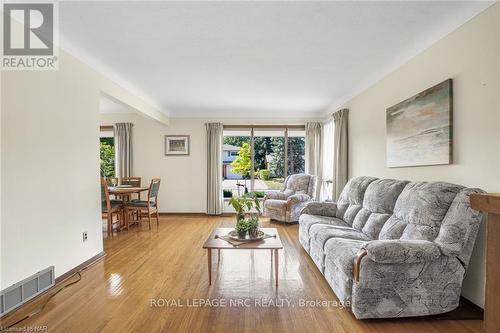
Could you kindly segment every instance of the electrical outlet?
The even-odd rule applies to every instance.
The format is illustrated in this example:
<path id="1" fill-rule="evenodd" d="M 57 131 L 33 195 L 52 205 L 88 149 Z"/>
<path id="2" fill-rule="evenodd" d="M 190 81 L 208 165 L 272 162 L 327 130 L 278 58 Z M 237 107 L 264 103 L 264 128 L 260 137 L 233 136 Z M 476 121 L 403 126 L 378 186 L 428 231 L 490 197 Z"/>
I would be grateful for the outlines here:
<path id="1" fill-rule="evenodd" d="M 85 230 L 83 233 L 83 242 L 87 241 L 88 237 L 88 234 Z"/>

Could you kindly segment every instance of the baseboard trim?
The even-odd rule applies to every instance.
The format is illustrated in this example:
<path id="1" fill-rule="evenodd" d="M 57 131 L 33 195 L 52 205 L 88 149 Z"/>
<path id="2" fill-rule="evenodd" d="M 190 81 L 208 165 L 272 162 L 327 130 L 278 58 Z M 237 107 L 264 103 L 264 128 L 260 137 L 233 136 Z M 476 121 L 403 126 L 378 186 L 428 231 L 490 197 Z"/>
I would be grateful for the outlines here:
<path id="1" fill-rule="evenodd" d="M 56 278 L 55 279 L 55 285 L 28 301 L 18 308 L 11 311 L 0 317 L 3 320 L 7 318 L 13 318 L 24 310 L 29 306 L 35 303 L 48 294 L 61 284 L 64 281 L 69 278 L 75 273 L 93 264 L 102 258 L 106 255 L 104 251 L 102 251 L 84 262 L 65 273 Z"/>
<path id="2" fill-rule="evenodd" d="M 176 215 L 185 216 L 207 216 L 205 217 L 214 216 L 234 216 L 237 214 L 234 212 L 224 212 L 219 215 L 210 215 L 205 212 L 160 212 L 159 214 L 160 218 L 162 216 L 172 216 Z"/>
<path id="3" fill-rule="evenodd" d="M 104 251 L 103 251 L 87 260 L 81 264 L 61 275 L 55 279 L 55 283 L 56 285 L 61 282 L 67 279 L 75 273 L 89 266 L 106 255 Z"/>
<path id="4" fill-rule="evenodd" d="M 161 212 L 160 211 L 159 216 L 170 216 L 174 215 L 189 216 L 206 216 L 208 215 L 204 212 Z"/>

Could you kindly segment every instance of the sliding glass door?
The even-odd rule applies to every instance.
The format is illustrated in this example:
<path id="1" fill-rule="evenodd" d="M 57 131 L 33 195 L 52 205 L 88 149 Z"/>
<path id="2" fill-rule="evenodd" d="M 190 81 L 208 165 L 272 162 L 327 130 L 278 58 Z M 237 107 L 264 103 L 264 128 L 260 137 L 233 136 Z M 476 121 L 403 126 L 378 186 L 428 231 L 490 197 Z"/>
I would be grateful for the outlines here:
<path id="1" fill-rule="evenodd" d="M 251 179 L 253 178 L 251 148 L 252 132 L 251 128 L 240 128 L 238 129 L 224 129 L 222 161 L 223 179 L 222 185 L 224 198 L 226 199 L 236 195 L 240 195 L 251 190 Z"/>
<path id="2" fill-rule="evenodd" d="M 291 174 L 303 173 L 305 169 L 305 132 L 303 126 L 262 126 L 225 126 L 222 164 L 223 162 L 223 185 L 224 195 L 226 199 L 232 196 L 242 195 L 246 192 L 263 192 L 282 188 L 286 177 Z"/>
<path id="3" fill-rule="evenodd" d="M 252 190 L 256 191 L 262 191 L 282 188 L 285 176 L 285 129 L 281 128 L 264 128 L 262 129 L 254 129 L 253 143 L 254 159 L 254 165 L 255 177 Z"/>

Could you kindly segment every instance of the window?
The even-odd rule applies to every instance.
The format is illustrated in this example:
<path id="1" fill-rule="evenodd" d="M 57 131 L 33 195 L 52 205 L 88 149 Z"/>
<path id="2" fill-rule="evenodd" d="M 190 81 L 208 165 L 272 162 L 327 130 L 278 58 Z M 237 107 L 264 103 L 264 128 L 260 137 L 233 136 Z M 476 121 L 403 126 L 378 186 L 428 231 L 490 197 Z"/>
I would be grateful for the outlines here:
<path id="1" fill-rule="evenodd" d="M 100 133 L 100 171 L 101 177 L 108 178 L 115 177 L 115 152 L 113 132 L 112 126 L 110 130 L 107 126 L 102 126 Z"/>
<path id="2" fill-rule="evenodd" d="M 286 177 L 292 174 L 303 173 L 305 169 L 305 131 L 303 126 L 254 126 L 244 127 L 238 126 L 234 127 L 226 126 L 224 130 L 223 161 L 223 185 L 224 197 L 228 198 L 235 195 L 241 195 L 247 191 L 265 192 L 267 190 L 276 190 L 282 188 Z"/>
<path id="3" fill-rule="evenodd" d="M 287 167 L 288 175 L 300 173 L 305 173 L 305 130 L 297 129 L 289 129 L 287 133 L 288 139 L 287 159 L 288 163 Z"/>

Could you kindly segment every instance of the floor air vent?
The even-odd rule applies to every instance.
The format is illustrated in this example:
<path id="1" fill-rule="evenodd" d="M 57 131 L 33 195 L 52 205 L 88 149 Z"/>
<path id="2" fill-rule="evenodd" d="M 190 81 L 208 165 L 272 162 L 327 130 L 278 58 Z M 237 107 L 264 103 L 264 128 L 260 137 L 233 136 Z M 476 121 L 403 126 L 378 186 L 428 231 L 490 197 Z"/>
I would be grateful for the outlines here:
<path id="1" fill-rule="evenodd" d="M 54 266 L 51 266 L 15 284 L 0 292 L 0 317 L 12 310 L 20 306 L 53 286 L 55 282 L 54 275 Z"/>

